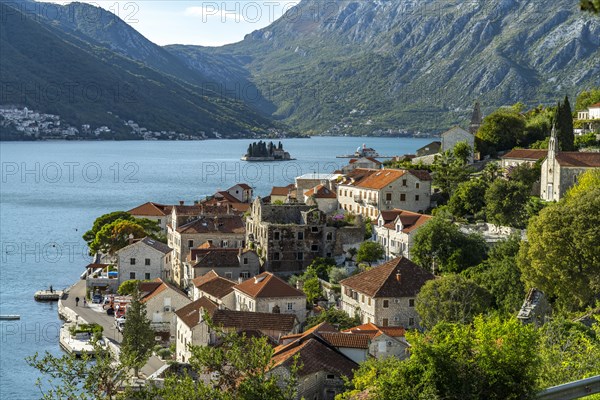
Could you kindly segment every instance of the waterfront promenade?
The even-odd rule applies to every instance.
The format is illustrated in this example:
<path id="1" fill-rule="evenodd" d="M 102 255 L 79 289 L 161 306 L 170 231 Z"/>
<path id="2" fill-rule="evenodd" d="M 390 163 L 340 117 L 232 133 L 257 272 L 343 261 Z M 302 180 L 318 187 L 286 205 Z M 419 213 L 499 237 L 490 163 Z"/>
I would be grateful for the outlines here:
<path id="1" fill-rule="evenodd" d="M 86 323 L 96 323 L 103 327 L 103 333 L 104 337 L 119 345 L 123 339 L 122 333 L 117 330 L 114 321 L 114 317 L 107 315 L 100 305 L 88 303 L 86 307 L 83 306 L 83 300 L 85 296 L 86 288 L 86 284 L 85 280 L 81 280 L 71 287 L 67 292 L 62 300 L 62 306 L 71 310 L 81 319 L 85 320 Z M 152 355 L 146 364 L 140 371 L 143 376 L 148 377 L 166 363 L 154 355 Z M 76 306 L 75 297 L 80 297 L 79 306 Z"/>

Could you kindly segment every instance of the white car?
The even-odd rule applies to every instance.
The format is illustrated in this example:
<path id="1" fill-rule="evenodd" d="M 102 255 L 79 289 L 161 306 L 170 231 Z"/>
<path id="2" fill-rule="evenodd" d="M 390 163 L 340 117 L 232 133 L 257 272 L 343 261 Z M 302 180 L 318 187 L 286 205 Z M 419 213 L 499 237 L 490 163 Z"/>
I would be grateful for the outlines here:
<path id="1" fill-rule="evenodd" d="M 116 327 L 119 332 L 123 332 L 125 324 L 126 318 L 124 318 L 126 317 L 116 318 L 115 323 Z"/>

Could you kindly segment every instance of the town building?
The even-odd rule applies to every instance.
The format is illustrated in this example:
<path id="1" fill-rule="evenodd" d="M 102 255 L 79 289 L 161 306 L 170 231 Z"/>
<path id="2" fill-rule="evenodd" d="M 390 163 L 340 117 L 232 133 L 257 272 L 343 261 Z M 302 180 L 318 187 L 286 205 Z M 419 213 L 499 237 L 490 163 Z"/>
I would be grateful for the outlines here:
<path id="1" fill-rule="evenodd" d="M 348 357 L 341 351 L 322 337 L 328 329 L 323 325 L 332 328 L 329 324 L 322 324 L 302 334 L 289 336 L 285 343 L 275 348 L 268 374 L 288 378 L 297 358 L 300 366 L 297 372 L 298 378 L 296 399 L 307 399 L 328 400 L 345 391 L 345 379 L 350 379 L 353 375 L 353 371 L 358 368 L 358 364 Z"/>
<path id="2" fill-rule="evenodd" d="M 299 204 L 264 204 L 259 197 L 252 204 L 250 215 L 246 216 L 246 240 L 248 248 L 255 250 L 263 262 L 263 269 L 281 276 L 286 276 L 301 272 L 317 257 L 343 257 L 346 250 L 350 247 L 358 246 L 364 239 L 364 226 L 358 218 L 354 225 L 336 227 L 327 221 L 327 216 L 314 206 Z"/>
<path id="3" fill-rule="evenodd" d="M 515 167 L 524 164 L 531 166 L 537 162 L 545 158 L 548 154 L 547 150 L 531 149 L 513 149 L 501 157 L 501 164 L 502 168 Z"/>
<path id="4" fill-rule="evenodd" d="M 338 204 L 336 192 L 332 190 L 321 184 L 319 185 L 304 192 L 304 204 L 313 204 L 317 206 L 319 210 L 326 214 L 330 214 L 334 212 L 338 209 Z"/>
<path id="5" fill-rule="evenodd" d="M 600 103 L 596 103 L 589 106 L 587 110 L 579 111 L 577 119 L 582 123 L 583 127 L 581 131 L 582 135 L 584 133 L 596 131 L 600 130 Z"/>
<path id="6" fill-rule="evenodd" d="M 443 144 L 439 141 L 434 141 L 418 149 L 415 153 L 417 157 L 422 157 L 434 155 L 441 153 L 441 145 Z"/>
<path id="7" fill-rule="evenodd" d="M 192 302 L 183 291 L 169 283 L 158 278 L 148 282 L 139 282 L 139 288 L 141 301 L 146 307 L 147 317 L 151 322 L 151 328 L 166 341 L 170 341 L 175 339 L 176 331 L 176 316 L 174 312 Z"/>
<path id="8" fill-rule="evenodd" d="M 265 336 L 275 343 L 283 336 L 291 334 L 298 333 L 300 326 L 295 316 L 291 314 L 260 313 L 220 309 L 217 304 L 205 297 L 201 298 L 176 311 L 177 318 L 176 361 L 183 363 L 189 362 L 191 356 L 190 345 L 201 346 L 214 346 L 219 344 L 218 334 L 208 325 L 205 315 L 209 317 L 214 325 L 222 329 L 226 332 L 234 332 L 242 334 Z"/>
<path id="9" fill-rule="evenodd" d="M 260 268 L 260 260 L 255 251 L 239 248 L 223 248 L 217 247 L 208 242 L 196 248 L 191 250 L 184 264 L 184 284 L 189 285 L 190 281 L 211 271 L 215 271 L 218 275 L 230 280 L 241 281 L 248 279 L 259 274 Z"/>
<path id="10" fill-rule="evenodd" d="M 211 217 L 207 216 L 202 216 L 180 226 L 173 230 L 169 230 L 168 240 L 170 245 L 173 249 L 173 254 L 171 266 L 173 273 L 173 280 L 181 286 L 186 285 L 183 268 L 185 260 L 192 249 L 202 243 L 208 242 L 219 247 L 236 249 L 243 248 L 245 244 L 245 226 L 241 215 L 222 214 Z"/>
<path id="11" fill-rule="evenodd" d="M 471 150 L 471 155 L 468 161 L 469 163 L 473 163 L 473 152 L 475 148 L 475 136 L 472 134 L 457 126 L 445 132 L 441 136 L 441 152 L 452 151 L 457 144 L 461 142 L 465 142 L 470 146 Z"/>
<path id="12" fill-rule="evenodd" d="M 368 169 L 378 169 L 382 168 L 382 163 L 376 159 L 371 157 L 363 157 L 357 158 L 350 159 L 349 164 L 342 167 L 342 173 L 347 173 L 357 168 Z"/>
<path id="13" fill-rule="evenodd" d="M 548 150 L 546 159 L 543 161 L 541 169 L 541 191 L 540 196 L 542 200 L 549 201 L 559 201 L 571 187 L 576 184 L 579 176 L 588 170 L 600 168 L 600 152 L 562 152 L 557 150 L 558 144 L 555 127 L 554 126 L 549 143 Z"/>
<path id="14" fill-rule="evenodd" d="M 235 294 L 235 309 L 239 311 L 247 311 L 269 313 L 294 314 L 300 323 L 305 322 L 307 313 L 306 304 L 306 295 L 301 291 L 291 286 L 281 279 L 269 272 L 265 272 L 232 287 Z"/>
<path id="15" fill-rule="evenodd" d="M 337 196 L 340 209 L 375 220 L 382 210 L 402 209 L 417 212 L 423 212 L 430 207 L 431 187 L 432 178 L 426 170 L 400 170 L 396 169 L 368 170 L 356 169 L 352 174 L 347 176 L 345 181 L 339 184 L 337 188 Z"/>
<path id="16" fill-rule="evenodd" d="M 165 280 L 170 279 L 169 269 L 172 249 L 165 244 L 149 237 L 145 237 L 132 243 L 116 252 L 119 285 L 125 281 L 133 279 L 142 280 L 150 280 L 158 278 Z"/>
<path id="17" fill-rule="evenodd" d="M 202 297 L 206 297 L 222 308 L 231 309 L 235 309 L 235 295 L 232 288 L 236 285 L 236 283 L 220 276 L 215 271 L 211 271 L 204 275 L 196 277 L 192 282 L 193 286 L 192 297 L 194 301 Z"/>
<path id="18" fill-rule="evenodd" d="M 321 173 L 308 173 L 301 176 L 295 178 L 295 186 L 297 190 L 298 196 L 301 197 L 304 192 L 312 188 L 321 184 L 330 189 L 333 189 L 337 181 L 341 179 L 342 175 L 334 173 L 333 174 Z"/>
<path id="19" fill-rule="evenodd" d="M 415 328 L 419 326 L 419 317 L 415 309 L 415 299 L 421 288 L 428 280 L 434 279 L 434 275 L 404 257 L 399 257 L 367 271 L 355 275 L 340 281 L 342 309 L 351 316 L 358 315 L 363 323 L 373 323 L 379 326 L 398 326 L 410 328 Z"/>
<path id="20" fill-rule="evenodd" d="M 296 202 L 297 198 L 297 193 L 296 189 L 295 184 L 291 184 L 283 187 L 273 187 L 270 196 L 270 203 L 291 203 Z"/>
<path id="21" fill-rule="evenodd" d="M 402 256 L 410 259 L 410 250 L 413 244 L 415 236 L 420 227 L 424 225 L 432 218 L 431 216 L 404 210 L 395 209 L 388 211 L 381 211 L 373 230 L 374 234 L 373 240 L 380 243 L 385 250 L 385 254 L 386 260 Z"/>
<path id="22" fill-rule="evenodd" d="M 369 339 L 367 343 L 367 352 L 369 356 L 379 359 L 384 359 L 391 356 L 401 359 L 406 359 L 409 355 L 408 350 L 410 346 L 405 338 L 405 329 L 401 327 L 385 327 L 377 326 L 372 323 L 367 323 L 362 325 L 344 330 L 343 333 L 353 335 L 357 337 L 356 341 L 359 342 L 362 336 L 367 336 Z"/>
<path id="23" fill-rule="evenodd" d="M 163 233 L 167 233 L 167 227 L 170 222 L 170 219 L 172 211 L 172 206 L 151 202 L 147 202 L 128 211 L 128 213 L 136 218 L 145 219 L 156 221 L 159 225 Z"/>

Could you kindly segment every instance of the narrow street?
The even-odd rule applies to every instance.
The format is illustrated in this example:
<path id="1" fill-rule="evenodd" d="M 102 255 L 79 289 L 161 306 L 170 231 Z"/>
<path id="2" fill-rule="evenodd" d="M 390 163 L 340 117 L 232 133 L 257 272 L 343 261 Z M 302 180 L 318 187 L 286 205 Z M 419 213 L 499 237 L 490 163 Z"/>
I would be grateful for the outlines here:
<path id="1" fill-rule="evenodd" d="M 86 288 L 86 284 L 85 280 L 80 280 L 66 293 L 62 301 L 63 305 L 69 308 L 79 315 L 80 317 L 88 323 L 95 323 L 103 326 L 103 336 L 119 345 L 123 338 L 123 334 L 116 329 L 114 317 L 106 314 L 101 305 L 88 303 L 84 308 L 83 304 L 83 300 L 85 296 Z M 166 363 L 154 355 L 152 355 L 146 364 L 141 370 L 142 374 L 147 377 L 163 366 Z M 80 300 L 78 307 L 75 300 L 78 296 Z"/>

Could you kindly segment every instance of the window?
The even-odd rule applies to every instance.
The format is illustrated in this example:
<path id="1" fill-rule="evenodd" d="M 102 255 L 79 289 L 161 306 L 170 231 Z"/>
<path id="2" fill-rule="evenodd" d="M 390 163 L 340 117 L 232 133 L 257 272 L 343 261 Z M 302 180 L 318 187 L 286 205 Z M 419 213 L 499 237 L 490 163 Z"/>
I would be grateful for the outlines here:
<path id="1" fill-rule="evenodd" d="M 148 258 L 145 259 L 145 264 L 146 266 L 150 266 L 151 264 L 151 260 Z"/>
<path id="2" fill-rule="evenodd" d="M 420 188 L 420 184 L 418 181 L 415 186 L 417 190 L 418 189 Z"/>
<path id="3" fill-rule="evenodd" d="M 390 324 L 389 323 L 387 318 L 383 318 L 382 322 L 382 326 L 385 327 L 386 327 Z"/>
<path id="4" fill-rule="evenodd" d="M 277 253 L 273 253 L 273 260 L 277 261 L 280 260 L 280 253 L 276 252 Z"/>
<path id="5" fill-rule="evenodd" d="M 387 300 L 383 300 L 383 308 L 389 308 L 389 300 L 385 299 Z"/>
<path id="6" fill-rule="evenodd" d="M 415 201 L 419 201 L 420 197 L 419 195 L 415 195 Z"/>
<path id="7" fill-rule="evenodd" d="M 394 321 L 397 322 L 399 321 L 399 317 L 397 315 L 395 318 L 394 316 Z"/>
<path id="8" fill-rule="evenodd" d="M 402 181 L 402 186 L 406 186 L 405 187 L 407 186 L 407 181 L 408 180 L 404 179 Z"/>
<path id="9" fill-rule="evenodd" d="M 280 232 L 274 232 L 274 240 L 280 240 Z"/>
<path id="10" fill-rule="evenodd" d="M 311 230 L 313 233 L 317 233 L 319 230 L 319 228 L 315 226 L 313 226 L 312 228 L 311 226 Z"/>
<path id="11" fill-rule="evenodd" d="M 331 374 L 328 374 L 327 377 L 327 379 L 331 380 L 335 379 L 335 375 Z"/>
<path id="12" fill-rule="evenodd" d="M 136 259 L 134 258 L 130 258 L 130 265 L 135 265 L 136 263 Z"/>
<path id="13" fill-rule="evenodd" d="M 246 265 L 248 264 L 248 259 L 249 258 L 245 257 L 243 259 L 243 264 Z"/>
<path id="14" fill-rule="evenodd" d="M 243 271 L 240 273 L 240 277 L 243 279 L 248 279 L 250 276 L 250 272 L 248 271 Z"/>
<path id="15" fill-rule="evenodd" d="M 145 278 L 143 279 L 148 280 L 152 279 L 150 277 L 150 273 L 145 273 Z"/>
<path id="16" fill-rule="evenodd" d="M 333 234 L 332 232 L 328 232 L 326 236 L 326 240 L 330 241 L 333 240 Z"/>
<path id="17" fill-rule="evenodd" d="M 225 272 L 225 278 L 230 279 L 232 278 L 232 272 Z"/>
<path id="18" fill-rule="evenodd" d="M 406 201 L 406 194 L 400 194 L 400 201 Z"/>
<path id="19" fill-rule="evenodd" d="M 303 257 L 303 252 L 298 252 L 297 255 L 297 260 L 301 260 L 305 259 Z"/>
<path id="20" fill-rule="evenodd" d="M 193 248 L 194 244 L 194 241 L 192 240 L 188 240 L 188 246 L 189 248 Z"/>
<path id="21" fill-rule="evenodd" d="M 372 298 L 368 297 L 368 303 L 369 307 L 371 304 L 371 299 Z"/>
<path id="22" fill-rule="evenodd" d="M 364 303 L 365 301 L 365 299 L 364 295 L 361 295 L 361 302 Z"/>
<path id="23" fill-rule="evenodd" d="M 386 201 L 391 201 L 392 199 L 392 193 L 386 193 Z"/>
<path id="24" fill-rule="evenodd" d="M 287 309 L 288 311 L 292 311 L 293 309 L 293 304 L 292 302 L 288 302 L 287 305 Z"/>
<path id="25" fill-rule="evenodd" d="M 136 273 L 134 272 L 130 272 L 129 277 L 130 280 L 135 279 L 136 279 Z"/>
<path id="26" fill-rule="evenodd" d="M 299 240 L 303 240 L 304 238 L 304 232 L 297 232 L 297 239 Z"/>
<path id="27" fill-rule="evenodd" d="M 333 255 L 332 254 L 331 252 L 327 252 L 326 255 L 327 258 L 329 258 Z"/>
<path id="28" fill-rule="evenodd" d="M 409 317 L 409 321 L 408 325 L 410 326 L 413 326 L 415 323 L 414 319 L 412 316 L 410 319 Z"/>
<path id="29" fill-rule="evenodd" d="M 320 247 L 316 244 L 312 244 L 314 245 L 311 245 L 311 251 L 314 252 L 318 252 L 319 248 Z"/>
<path id="30" fill-rule="evenodd" d="M 415 299 L 409 299 L 409 307 L 414 307 L 415 305 Z"/>

